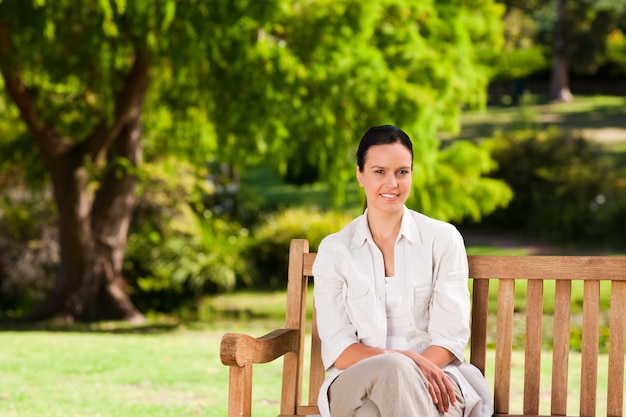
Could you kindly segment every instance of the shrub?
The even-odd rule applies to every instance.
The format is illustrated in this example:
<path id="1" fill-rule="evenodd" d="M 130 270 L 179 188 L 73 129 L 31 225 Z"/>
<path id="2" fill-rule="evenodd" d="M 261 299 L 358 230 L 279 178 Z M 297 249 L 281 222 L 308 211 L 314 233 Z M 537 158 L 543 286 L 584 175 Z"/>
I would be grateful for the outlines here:
<path id="1" fill-rule="evenodd" d="M 309 242 L 311 251 L 316 251 L 319 244 L 326 235 L 337 231 L 350 222 L 353 218 L 353 214 L 346 214 L 336 211 L 322 212 L 315 207 L 294 207 L 265 216 L 261 221 L 253 233 L 254 238 L 247 249 L 247 257 L 250 261 L 250 267 L 253 272 L 253 282 L 255 287 L 272 288 L 284 288 L 286 284 L 289 244 L 291 239 L 298 238 L 307 238 Z"/>
<path id="2" fill-rule="evenodd" d="M 204 293 L 233 289 L 238 280 L 249 283 L 248 264 L 240 252 L 247 246 L 248 230 L 224 213 L 218 214 L 204 205 L 203 201 L 207 194 L 203 189 L 205 181 L 191 166 L 178 162 L 173 165 L 163 164 L 146 167 L 146 185 L 135 213 L 128 240 L 128 246 L 123 271 L 133 301 L 140 310 L 167 312 L 176 311 L 183 307 L 193 309 L 195 303 Z"/>
<path id="3" fill-rule="evenodd" d="M 8 188 L 0 202 L 0 316 L 18 317 L 27 313 L 42 302 L 52 289 L 58 269 L 59 259 L 55 208 L 47 190 L 30 190 L 23 185 Z"/>
<path id="4" fill-rule="evenodd" d="M 615 167 L 610 158 L 606 157 L 597 145 L 585 139 L 578 132 L 566 132 L 553 127 L 545 131 L 530 129 L 499 133 L 492 139 L 493 155 L 499 165 L 493 176 L 504 180 L 513 188 L 514 199 L 507 208 L 499 210 L 485 219 L 485 224 L 512 229 L 522 229 L 533 235 L 564 243 L 625 244 L 626 240 L 623 234 L 626 210 L 626 169 Z"/>

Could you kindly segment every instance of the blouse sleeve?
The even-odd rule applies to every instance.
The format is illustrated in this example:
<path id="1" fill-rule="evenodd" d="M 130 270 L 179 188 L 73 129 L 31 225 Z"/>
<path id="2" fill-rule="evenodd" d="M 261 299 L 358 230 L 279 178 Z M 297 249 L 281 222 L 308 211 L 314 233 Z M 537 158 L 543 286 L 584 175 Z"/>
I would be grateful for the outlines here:
<path id="1" fill-rule="evenodd" d="M 345 246 L 338 242 L 334 242 L 327 238 L 320 244 L 313 267 L 314 283 L 314 297 L 316 309 L 318 330 L 321 341 L 322 360 L 326 369 L 331 368 L 338 357 L 348 346 L 358 342 L 356 327 L 352 324 L 348 316 L 345 305 L 346 287 L 346 279 L 341 270 L 346 268 L 345 263 Z"/>
<path id="2" fill-rule="evenodd" d="M 432 340 L 432 344 L 444 347 L 454 354 L 459 361 L 463 361 L 464 352 L 470 336 L 470 305 L 468 285 L 468 270 L 467 257 L 462 236 L 457 229 L 451 226 L 440 230 L 433 242 L 433 296 L 431 305 L 429 330 Z"/>

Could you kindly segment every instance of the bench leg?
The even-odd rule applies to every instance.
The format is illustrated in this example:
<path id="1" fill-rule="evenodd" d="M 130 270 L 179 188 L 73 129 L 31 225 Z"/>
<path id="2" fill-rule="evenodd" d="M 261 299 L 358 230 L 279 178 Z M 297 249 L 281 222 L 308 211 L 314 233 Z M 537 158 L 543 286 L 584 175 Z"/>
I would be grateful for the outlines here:
<path id="1" fill-rule="evenodd" d="M 247 364 L 242 367 L 234 366 L 230 366 L 229 383 L 228 416 L 231 417 L 251 417 L 252 376 L 252 364 Z"/>

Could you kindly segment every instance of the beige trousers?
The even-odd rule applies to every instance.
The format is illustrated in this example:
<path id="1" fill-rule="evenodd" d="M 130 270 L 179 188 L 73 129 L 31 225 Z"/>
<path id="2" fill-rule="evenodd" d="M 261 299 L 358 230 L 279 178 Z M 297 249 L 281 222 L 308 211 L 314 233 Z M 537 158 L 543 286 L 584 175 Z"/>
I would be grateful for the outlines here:
<path id="1" fill-rule="evenodd" d="M 332 384 L 329 390 L 331 417 L 407 417 L 430 416 L 462 417 L 465 404 L 459 387 L 454 378 L 449 378 L 456 390 L 456 405 L 446 413 L 439 412 L 428 391 L 426 380 L 421 371 L 414 361 L 406 356 L 398 353 L 393 353 L 375 356 L 361 361 L 342 372 Z"/>

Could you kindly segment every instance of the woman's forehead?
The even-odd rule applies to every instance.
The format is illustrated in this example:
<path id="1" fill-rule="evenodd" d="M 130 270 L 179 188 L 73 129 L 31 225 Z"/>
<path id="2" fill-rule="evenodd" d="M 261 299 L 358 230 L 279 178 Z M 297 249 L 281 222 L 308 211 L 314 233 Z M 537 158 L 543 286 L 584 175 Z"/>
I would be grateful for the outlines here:
<path id="1" fill-rule="evenodd" d="M 403 145 L 399 143 L 395 143 L 391 144 L 387 144 L 375 145 L 369 148 L 365 158 L 367 165 L 386 166 L 401 166 L 405 165 L 410 166 L 412 162 L 411 152 Z"/>

